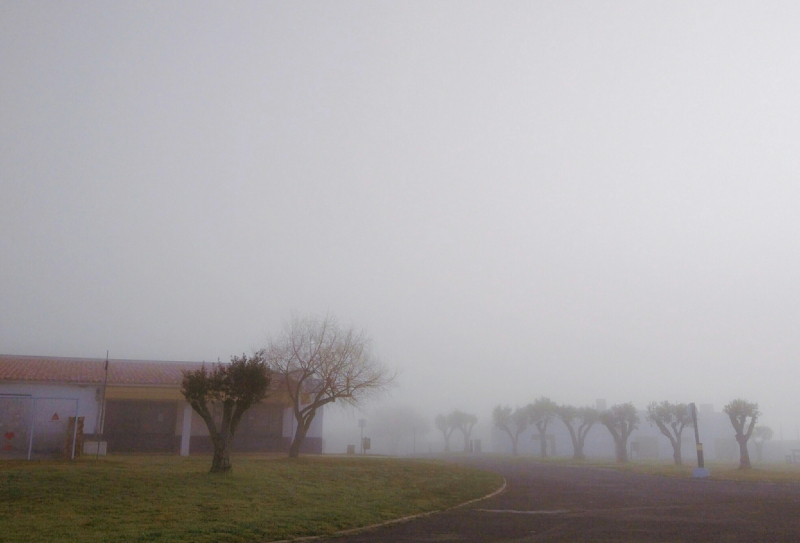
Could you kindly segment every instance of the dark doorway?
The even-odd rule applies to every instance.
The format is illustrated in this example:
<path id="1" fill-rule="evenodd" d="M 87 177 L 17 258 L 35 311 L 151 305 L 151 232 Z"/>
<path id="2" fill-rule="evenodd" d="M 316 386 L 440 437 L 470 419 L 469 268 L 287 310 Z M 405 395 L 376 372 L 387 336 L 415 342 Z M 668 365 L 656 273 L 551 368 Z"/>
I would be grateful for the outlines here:
<path id="1" fill-rule="evenodd" d="M 177 402 L 171 401 L 109 400 L 106 405 L 105 425 L 104 432 L 109 452 L 155 452 L 174 453 L 177 445 L 176 430 Z"/>
<path id="2" fill-rule="evenodd" d="M 234 451 L 253 452 L 282 451 L 284 447 L 284 442 L 282 438 L 283 424 L 283 413 L 284 409 L 282 405 L 268 404 L 257 404 L 245 412 L 235 435 L 233 445 Z"/>

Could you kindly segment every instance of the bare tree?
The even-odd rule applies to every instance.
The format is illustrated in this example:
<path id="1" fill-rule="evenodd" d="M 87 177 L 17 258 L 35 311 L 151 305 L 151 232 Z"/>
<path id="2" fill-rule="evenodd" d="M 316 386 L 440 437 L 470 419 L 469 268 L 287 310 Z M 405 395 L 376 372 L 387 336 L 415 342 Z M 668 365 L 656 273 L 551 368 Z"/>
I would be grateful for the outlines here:
<path id="1" fill-rule="evenodd" d="M 618 462 L 628 462 L 627 441 L 632 431 L 638 426 L 639 420 L 636 410 L 632 403 L 614 405 L 600 415 L 600 422 L 607 428 L 615 442 L 616 458 Z"/>
<path id="2" fill-rule="evenodd" d="M 769 427 L 760 425 L 755 427 L 752 436 L 752 438 L 756 448 L 757 461 L 762 461 L 763 450 L 763 446 L 766 441 L 771 440 L 774 434 L 773 430 Z"/>
<path id="3" fill-rule="evenodd" d="M 464 439 L 464 452 L 470 452 L 470 448 L 469 443 L 471 432 L 478 420 L 477 416 L 473 414 L 469 414 L 456 410 L 449 415 L 448 416 L 448 421 L 451 426 L 460 430 Z"/>
<path id="4" fill-rule="evenodd" d="M 682 436 L 682 432 L 685 427 L 692 427 L 693 423 L 686 404 L 673 404 L 667 401 L 659 403 L 653 402 L 648 405 L 647 410 L 646 420 L 652 424 L 656 425 L 664 436 L 668 438 L 673 448 L 673 457 L 675 465 L 682 465 L 681 448 Z"/>
<path id="5" fill-rule="evenodd" d="M 339 325 L 335 317 L 328 315 L 322 317 L 295 318 L 285 326 L 283 334 L 276 340 L 272 340 L 263 351 L 271 367 L 285 382 L 297 422 L 297 428 L 289 450 L 289 456 L 294 458 L 299 456 L 300 449 L 317 411 L 327 404 L 340 400 L 354 406 L 366 399 L 385 392 L 394 382 L 396 374 L 380 363 L 371 351 L 371 341 L 365 333 L 352 327 L 344 328 Z"/>
<path id="6" fill-rule="evenodd" d="M 751 436 L 758 418 L 761 414 L 758 408 L 758 404 L 749 402 L 743 399 L 735 399 L 725 406 L 722 410 L 728 415 L 736 433 L 736 439 L 739 444 L 740 450 L 740 469 L 747 469 L 751 468 L 751 464 L 747 447 L 747 443 Z"/>
<path id="7" fill-rule="evenodd" d="M 528 411 L 518 407 L 512 412 L 510 407 L 498 405 L 493 410 L 493 424 L 507 433 L 511 439 L 512 445 L 512 455 L 518 456 L 518 446 L 519 436 L 530 426 L 530 419 Z"/>
<path id="8" fill-rule="evenodd" d="M 247 409 L 266 398 L 271 380 L 271 372 L 261 354 L 256 353 L 251 357 L 232 357 L 230 364 L 213 364 L 209 372 L 204 365 L 196 370 L 183 372 L 182 393 L 195 412 L 199 414 L 206 424 L 214 447 L 211 470 L 212 473 L 229 471 L 231 467 L 229 452 L 229 447 L 242 416 Z M 222 410 L 219 430 L 211 410 L 215 403 L 221 404 Z"/>
<path id="9" fill-rule="evenodd" d="M 436 428 L 443 433 L 444 441 L 444 452 L 450 452 L 450 438 L 452 434 L 456 427 L 451 424 L 448 417 L 442 414 L 438 414 L 434 420 Z"/>
<path id="10" fill-rule="evenodd" d="M 573 458 L 580 460 L 586 459 L 583 450 L 586 436 L 591 429 L 593 425 L 599 421 L 599 413 L 596 409 L 589 407 L 583 407 L 579 408 L 569 405 L 561 405 L 556 410 L 556 414 L 567 427 L 571 436 L 573 447 Z M 577 428 L 573 425 L 578 424 Z"/>
<path id="11" fill-rule="evenodd" d="M 541 453 L 542 458 L 547 457 L 547 448 L 546 433 L 549 423 L 555 418 L 558 407 L 558 405 L 547 397 L 540 397 L 534 401 L 534 403 L 529 405 L 528 408 L 531 420 L 538 430 L 540 435 Z"/>

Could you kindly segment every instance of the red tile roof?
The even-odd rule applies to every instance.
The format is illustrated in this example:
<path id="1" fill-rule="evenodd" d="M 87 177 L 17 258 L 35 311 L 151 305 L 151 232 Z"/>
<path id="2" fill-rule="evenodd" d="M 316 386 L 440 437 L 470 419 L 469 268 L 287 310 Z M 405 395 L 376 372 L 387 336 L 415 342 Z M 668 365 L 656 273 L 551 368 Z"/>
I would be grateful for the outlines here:
<path id="1" fill-rule="evenodd" d="M 104 378 L 104 359 L 0 355 L 0 381 L 100 384 Z M 108 384 L 118 386 L 157 386 L 180 387 L 183 375 L 182 370 L 198 369 L 202 363 L 189 362 L 145 361 L 121 360 L 109 359 Z"/>

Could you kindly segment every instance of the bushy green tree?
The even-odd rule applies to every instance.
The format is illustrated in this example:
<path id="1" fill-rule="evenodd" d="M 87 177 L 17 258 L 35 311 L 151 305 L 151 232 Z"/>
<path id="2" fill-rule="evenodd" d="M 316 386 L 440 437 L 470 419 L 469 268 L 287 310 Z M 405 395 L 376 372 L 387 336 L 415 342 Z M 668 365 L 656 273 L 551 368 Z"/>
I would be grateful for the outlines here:
<path id="1" fill-rule="evenodd" d="M 638 427 L 639 418 L 635 408 L 632 403 L 615 404 L 600 415 L 600 422 L 607 428 L 615 442 L 616 460 L 623 463 L 628 461 L 627 444 L 627 440 L 634 429 Z"/>
<path id="2" fill-rule="evenodd" d="M 672 403 L 664 401 L 659 403 L 653 402 L 648 405 L 647 409 L 646 420 L 652 424 L 656 425 L 664 436 L 668 438 L 673 448 L 673 457 L 675 465 L 682 465 L 681 447 L 682 439 L 682 432 L 684 428 L 693 426 L 692 419 L 688 412 L 686 404 L 680 403 Z"/>
<path id="3" fill-rule="evenodd" d="M 464 452 L 470 452 L 469 442 L 471 433 L 478 420 L 477 415 L 462 412 L 457 409 L 448 416 L 449 424 L 457 429 L 462 433 L 464 441 Z"/>
<path id="4" fill-rule="evenodd" d="M 512 412 L 511 407 L 498 405 L 493 409 L 493 424 L 508 434 L 512 443 L 512 455 L 518 456 L 518 446 L 519 436 L 530 426 L 530 418 L 527 411 L 518 407 Z"/>
<path id="5" fill-rule="evenodd" d="M 450 438 L 453 432 L 456 428 L 451 423 L 448 416 L 442 415 L 444 414 L 440 414 L 435 417 L 434 422 L 437 429 L 443 434 L 444 442 L 444 452 L 450 452 Z"/>
<path id="6" fill-rule="evenodd" d="M 530 414 L 531 421 L 536 427 L 539 432 L 540 438 L 540 450 L 542 459 L 547 457 L 547 450 L 546 433 L 548 425 L 556 416 L 558 405 L 547 397 L 540 397 L 527 407 Z"/>
<path id="7" fill-rule="evenodd" d="M 751 468 L 751 464 L 749 454 L 747 447 L 747 443 L 753 433 L 756 422 L 761 414 L 758 408 L 758 404 L 749 402 L 743 399 L 737 398 L 725 406 L 723 410 L 728 416 L 736 433 L 735 437 L 740 447 L 740 469 L 747 469 Z"/>
<path id="8" fill-rule="evenodd" d="M 214 448 L 211 473 L 228 472 L 231 468 L 229 449 L 235 433 L 242 416 L 251 406 L 267 397 L 272 375 L 262 355 L 256 354 L 250 357 L 244 354 L 240 357 L 232 356 L 230 364 L 212 364 L 209 371 L 204 364 L 198 370 L 184 371 L 181 390 L 187 401 L 206 423 Z M 211 411 L 213 404 L 221 405 L 221 417 L 218 428 Z"/>
<path id="9" fill-rule="evenodd" d="M 569 405 L 561 405 L 556 410 L 556 414 L 561 421 L 566 425 L 569 431 L 573 446 L 573 458 L 580 460 L 585 459 L 585 455 L 583 451 L 586 436 L 591 429 L 593 425 L 599 421 L 599 413 L 596 409 L 589 407 L 583 407 L 579 408 Z"/>

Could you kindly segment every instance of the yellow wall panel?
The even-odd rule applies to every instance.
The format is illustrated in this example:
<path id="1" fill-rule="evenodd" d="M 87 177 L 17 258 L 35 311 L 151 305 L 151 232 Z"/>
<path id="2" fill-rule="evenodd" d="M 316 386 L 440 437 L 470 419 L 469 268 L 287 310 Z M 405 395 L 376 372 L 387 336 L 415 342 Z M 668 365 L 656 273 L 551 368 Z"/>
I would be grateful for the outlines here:
<path id="1" fill-rule="evenodd" d="M 171 387 L 156 387 L 118 386 L 109 386 L 106 391 L 106 399 L 152 400 L 185 400 L 179 388 Z"/>

